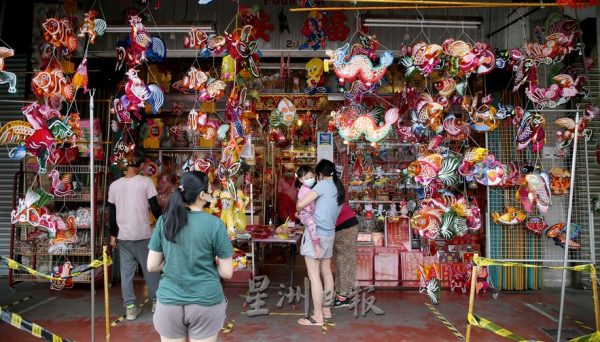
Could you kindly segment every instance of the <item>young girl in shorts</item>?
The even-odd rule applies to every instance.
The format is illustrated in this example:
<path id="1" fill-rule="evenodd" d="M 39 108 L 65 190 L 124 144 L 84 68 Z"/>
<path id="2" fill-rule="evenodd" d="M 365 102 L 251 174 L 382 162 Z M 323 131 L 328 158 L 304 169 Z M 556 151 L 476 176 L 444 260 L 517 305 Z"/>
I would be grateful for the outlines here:
<path id="1" fill-rule="evenodd" d="M 345 198 L 344 188 L 336 173 L 335 165 L 330 161 L 323 159 L 316 166 L 315 173 L 318 180 L 317 184 L 312 187 L 308 193 L 299 199 L 296 208 L 299 212 L 314 203 L 314 212 L 313 216 L 316 227 L 316 235 L 318 240 L 312 238 L 308 226 L 302 240 L 301 252 L 304 256 L 311 285 L 311 292 L 314 309 L 313 316 L 301 319 L 297 322 L 302 325 L 322 326 L 325 319 L 331 318 L 331 310 L 323 296 L 330 296 L 326 299 L 332 299 L 334 286 L 331 268 L 336 222 Z M 302 177 L 298 175 L 301 180 L 307 184 L 313 183 L 309 179 L 314 176 L 307 173 Z"/>
<path id="2" fill-rule="evenodd" d="M 319 238 L 316 231 L 316 224 L 314 218 L 315 204 L 314 200 L 301 210 L 299 211 L 298 216 L 301 222 L 305 227 L 305 234 L 302 241 L 300 253 L 304 256 L 308 256 L 316 259 L 320 258 Z M 296 173 L 296 187 L 299 188 L 298 195 L 298 202 L 307 196 L 311 191 L 315 183 L 314 173 L 310 167 L 306 165 L 301 165 Z"/>

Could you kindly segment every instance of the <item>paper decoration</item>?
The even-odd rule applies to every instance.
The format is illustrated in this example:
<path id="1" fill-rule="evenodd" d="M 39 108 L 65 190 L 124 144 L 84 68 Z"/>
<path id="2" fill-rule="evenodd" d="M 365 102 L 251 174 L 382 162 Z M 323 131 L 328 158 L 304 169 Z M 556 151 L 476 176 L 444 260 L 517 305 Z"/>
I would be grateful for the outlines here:
<path id="1" fill-rule="evenodd" d="M 125 76 L 129 77 L 125 87 L 125 94 L 120 99 L 124 108 L 129 111 L 136 113 L 140 108 L 144 108 L 146 100 L 150 104 L 154 114 L 158 113 L 158 111 L 164 103 L 164 95 L 160 87 L 154 84 L 147 85 L 139 78 L 137 69 L 129 69 Z"/>
<path id="2" fill-rule="evenodd" d="M 0 47 L 0 84 L 9 84 L 8 93 L 16 93 L 16 83 L 17 79 L 15 74 L 11 72 L 5 71 L 5 64 L 4 59 L 14 56 L 14 50 L 6 47 Z"/>
<path id="3" fill-rule="evenodd" d="M 257 78 L 259 77 L 258 62 L 258 50 L 257 43 L 254 36 L 252 34 L 253 27 L 251 25 L 247 25 L 240 29 L 236 29 L 231 34 L 226 33 L 225 38 L 227 42 L 227 48 L 230 56 L 235 59 L 240 69 L 246 69 L 253 77 Z"/>
<path id="4" fill-rule="evenodd" d="M 312 94 L 316 92 L 326 92 L 326 89 L 324 88 L 325 78 L 323 72 L 324 71 L 323 62 L 320 58 L 313 58 L 306 64 L 305 68 L 307 75 L 307 86 L 304 91 L 305 93 Z"/>
<path id="5" fill-rule="evenodd" d="M 78 36 L 81 37 L 89 36 L 89 44 L 95 44 L 95 40 L 96 36 L 102 36 L 106 30 L 107 26 L 106 22 L 102 19 L 96 19 L 97 13 L 94 9 L 84 13 L 84 19 L 82 24 L 80 28 Z"/>
<path id="6" fill-rule="evenodd" d="M 549 176 L 545 171 L 538 174 L 529 174 L 525 175 L 519 186 L 519 188 L 516 193 L 516 198 L 520 200 L 526 212 L 533 213 L 533 205 L 536 205 L 540 213 L 545 214 L 552 203 L 551 198 L 551 193 Z"/>
<path id="7" fill-rule="evenodd" d="M 297 117 L 296 109 L 294 105 L 289 99 L 283 98 L 279 103 L 277 109 L 273 111 L 272 110 L 270 123 L 272 127 L 281 127 L 283 126 L 290 127 Z"/>
<path id="8" fill-rule="evenodd" d="M 492 220 L 497 224 L 514 225 L 522 223 L 527 217 L 527 214 L 520 210 L 518 210 L 513 207 L 508 207 L 504 213 L 500 213 L 494 212 L 492 214 Z"/>
<path id="9" fill-rule="evenodd" d="M 85 94 L 89 93 L 88 92 L 88 75 L 87 62 L 87 58 L 84 58 L 79 65 L 75 74 L 73 77 L 72 83 L 75 90 L 76 92 L 79 88 L 83 88 Z"/>
<path id="10" fill-rule="evenodd" d="M 327 33 L 323 27 L 322 18 L 322 12 L 316 12 L 312 15 L 309 15 L 305 21 L 302 30 L 302 34 L 307 38 L 306 42 L 302 44 L 299 48 L 299 50 L 303 50 L 311 47 L 315 51 L 326 47 Z"/>
<path id="11" fill-rule="evenodd" d="M 73 175 L 70 173 L 66 173 L 61 175 L 59 171 L 54 169 L 47 175 L 51 180 L 50 191 L 53 195 L 57 197 L 61 197 L 75 194 L 74 188 Z"/>
<path id="12" fill-rule="evenodd" d="M 533 153 L 537 153 L 542 150 L 545 142 L 545 132 L 543 126 L 545 120 L 539 113 L 533 114 L 529 111 L 526 110 L 517 129 L 515 140 L 517 143 L 517 149 L 518 151 L 526 149 L 531 144 Z"/>
<path id="13" fill-rule="evenodd" d="M 260 8 L 260 5 L 256 4 L 250 8 L 240 6 L 240 10 L 239 14 L 246 25 L 252 26 L 252 35 L 257 39 L 261 39 L 266 42 L 270 42 L 270 37 L 269 32 L 273 32 L 275 29 L 274 25 L 270 21 L 270 17 L 265 11 Z"/>
<path id="14" fill-rule="evenodd" d="M 0 144 L 10 144 L 14 143 L 23 142 L 30 136 L 34 134 L 34 130 L 31 124 L 25 121 L 17 120 L 9 121 L 0 128 Z"/>
<path id="15" fill-rule="evenodd" d="M 554 108 L 567 102 L 574 96 L 585 94 L 583 87 L 584 77 L 578 75 L 574 80 L 571 75 L 561 74 L 553 77 L 552 80 L 555 83 L 546 88 L 537 88 L 537 71 L 535 67 L 532 67 L 530 71 L 534 76 L 530 78 L 529 86 L 525 91 L 528 98 L 535 103 L 537 108 Z"/>
<path id="16" fill-rule="evenodd" d="M 575 122 L 569 118 L 560 118 L 555 121 L 555 124 L 566 129 L 563 131 L 557 131 L 555 134 L 560 148 L 565 149 L 571 145 L 575 136 Z M 600 108 L 588 104 L 585 108 L 584 115 L 580 118 L 577 138 L 584 137 L 588 141 L 591 139 L 593 132 L 590 128 L 587 128 L 587 124 L 597 116 L 600 111 Z"/>
<path id="17" fill-rule="evenodd" d="M 61 102 L 64 100 L 69 102 L 73 100 L 75 93 L 75 89 L 72 83 L 64 74 L 60 66 L 55 63 L 50 63 L 45 70 L 37 72 L 32 79 L 31 86 L 32 91 L 37 98 L 46 97 L 49 99 L 50 103 L 53 108 L 60 108 Z"/>
<path id="18" fill-rule="evenodd" d="M 45 41 L 53 46 L 65 55 L 71 54 L 77 50 L 78 44 L 77 38 L 70 18 L 66 17 L 60 18 L 52 17 L 44 20 L 42 24 L 42 32 L 44 40 Z"/>
<path id="19" fill-rule="evenodd" d="M 329 63 L 333 65 L 333 69 L 338 77 L 341 85 L 348 80 L 350 82 L 358 78 L 364 83 L 369 86 L 377 82 L 384 76 L 388 66 L 393 62 L 393 54 L 389 51 L 384 51 L 380 57 L 380 65 L 374 66 L 369 57 L 362 55 L 351 56 L 349 60 L 345 60 L 349 52 L 349 44 L 347 43 L 336 50 L 327 50 L 326 55 L 331 59 L 325 60 L 325 63 Z"/>
<path id="20" fill-rule="evenodd" d="M 391 108 L 386 111 L 384 115 L 384 125 L 378 126 L 374 118 L 375 112 L 368 112 L 364 107 L 356 105 L 343 107 L 338 110 L 331 113 L 333 117 L 340 136 L 347 141 L 354 141 L 359 139 L 363 134 L 368 142 L 375 143 L 385 138 L 393 128 L 394 122 L 395 124 L 399 116 L 397 108 Z"/>
<path id="21" fill-rule="evenodd" d="M 117 59 L 116 70 L 122 69 L 123 64 L 127 64 L 127 68 L 134 68 L 145 61 L 156 62 L 162 62 L 166 57 L 167 52 L 165 42 L 160 38 L 149 35 L 146 28 L 142 23 L 142 19 L 137 15 L 128 16 L 131 29 L 129 36 L 125 40 L 117 42 Z"/>
<path id="22" fill-rule="evenodd" d="M 191 66 L 181 80 L 174 82 L 172 85 L 173 88 L 183 93 L 186 92 L 197 92 L 203 89 L 208 81 L 208 73 L 201 70 L 193 66 Z"/>

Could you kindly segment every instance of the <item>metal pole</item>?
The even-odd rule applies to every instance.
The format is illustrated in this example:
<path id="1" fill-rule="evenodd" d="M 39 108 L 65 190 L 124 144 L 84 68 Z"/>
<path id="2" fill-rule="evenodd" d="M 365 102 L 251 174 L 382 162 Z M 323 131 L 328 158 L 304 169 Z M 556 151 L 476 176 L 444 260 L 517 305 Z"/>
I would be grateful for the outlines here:
<path id="1" fill-rule="evenodd" d="M 595 249 L 594 220 L 594 215 L 592 210 L 588 210 L 588 226 L 590 234 L 590 258 L 591 262 L 595 264 L 596 259 L 595 256 Z M 588 159 L 589 159 L 587 142 L 584 138 L 583 142 L 584 144 L 585 158 L 584 156 L 585 163 L 586 175 L 585 180 L 586 178 L 586 185 L 587 205 L 591 207 L 590 189 L 589 170 L 589 166 Z"/>
<path id="2" fill-rule="evenodd" d="M 472 326 L 469 321 L 469 320 L 472 315 L 474 306 L 476 281 L 478 272 L 478 266 L 474 264 L 471 271 L 470 288 L 468 315 L 467 320 L 468 322 L 466 334 L 466 342 L 469 342 L 471 337 L 471 332 Z"/>
<path id="3" fill-rule="evenodd" d="M 103 248 L 103 254 L 102 256 L 103 260 L 104 282 L 105 316 L 105 338 L 107 342 L 111 341 L 110 340 L 110 318 L 109 295 L 108 271 L 108 246 L 104 245 Z"/>
<path id="4" fill-rule="evenodd" d="M 254 202 L 253 193 L 253 185 L 254 184 L 250 183 L 250 209 L 251 225 L 254 225 L 254 207 L 253 200 Z"/>
<path id="5" fill-rule="evenodd" d="M 598 281 L 595 267 L 594 266 L 593 271 L 593 272 L 590 277 L 591 278 L 593 295 L 594 310 L 595 316 L 595 323 L 596 333 L 600 332 L 600 309 L 598 301 L 598 294 L 597 283 Z"/>
<path id="6" fill-rule="evenodd" d="M 90 236 L 91 260 L 94 260 L 95 256 L 95 239 L 96 229 L 95 225 L 96 221 L 95 197 L 94 151 L 94 101 L 95 89 L 90 89 L 90 125 L 89 154 L 90 176 L 90 197 L 91 217 Z M 95 271 L 92 269 L 90 278 L 91 288 L 91 341 L 95 342 Z"/>
<path id="7" fill-rule="evenodd" d="M 566 285 L 566 269 L 568 260 L 570 228 L 572 216 L 572 210 L 574 187 L 575 173 L 577 150 L 579 118 L 579 112 L 576 112 L 573 148 L 573 153 L 571 165 L 571 174 L 568 209 L 565 241 L 563 263 L 560 306 L 557 337 L 557 341 L 561 341 L 561 337 L 564 309 L 564 301 Z"/>

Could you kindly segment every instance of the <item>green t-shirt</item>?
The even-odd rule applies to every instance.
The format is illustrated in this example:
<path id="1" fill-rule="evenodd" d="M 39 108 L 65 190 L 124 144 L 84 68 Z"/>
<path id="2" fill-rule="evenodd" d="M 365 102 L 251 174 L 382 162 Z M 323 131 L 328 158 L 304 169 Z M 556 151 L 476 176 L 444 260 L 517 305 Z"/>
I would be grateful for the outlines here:
<path id="1" fill-rule="evenodd" d="M 233 248 L 228 236 L 226 228 L 222 220 L 205 212 L 193 211 L 187 211 L 187 224 L 179 230 L 175 238 L 176 243 L 168 241 L 163 231 L 163 216 L 159 218 L 148 246 L 150 250 L 163 253 L 165 262 L 157 294 L 158 301 L 166 305 L 176 305 L 197 304 L 205 306 L 217 305 L 223 301 L 224 296 L 214 256 L 224 259 L 233 256 Z"/>

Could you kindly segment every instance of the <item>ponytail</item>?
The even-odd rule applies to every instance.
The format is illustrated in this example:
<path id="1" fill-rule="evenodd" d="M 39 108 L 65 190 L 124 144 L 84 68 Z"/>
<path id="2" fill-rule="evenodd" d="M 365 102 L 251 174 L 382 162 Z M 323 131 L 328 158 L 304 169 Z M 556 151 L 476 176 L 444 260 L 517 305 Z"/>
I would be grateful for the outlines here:
<path id="1" fill-rule="evenodd" d="M 341 181 L 337 175 L 337 172 L 333 172 L 333 179 L 335 186 L 336 184 L 337 192 L 337 202 L 338 206 L 342 206 L 345 201 L 345 189 L 342 182 Z"/>
<path id="2" fill-rule="evenodd" d="M 200 194 L 208 191 L 208 186 L 209 182 L 208 177 L 205 173 L 195 171 L 184 174 L 181 178 L 181 184 L 170 196 L 163 217 L 163 221 L 164 233 L 168 241 L 176 243 L 175 238 L 180 229 L 187 224 L 187 205 L 194 203 Z"/>
<path id="3" fill-rule="evenodd" d="M 317 175 L 321 175 L 327 177 L 332 177 L 335 185 L 337 189 L 337 203 L 340 207 L 345 201 L 345 190 L 343 185 L 337 174 L 334 163 L 326 159 L 322 159 L 316 166 L 315 171 Z"/>

